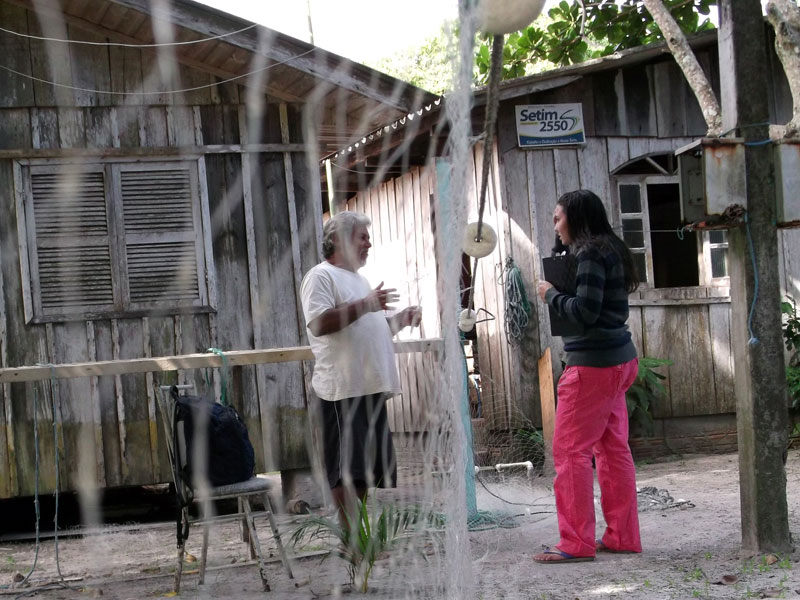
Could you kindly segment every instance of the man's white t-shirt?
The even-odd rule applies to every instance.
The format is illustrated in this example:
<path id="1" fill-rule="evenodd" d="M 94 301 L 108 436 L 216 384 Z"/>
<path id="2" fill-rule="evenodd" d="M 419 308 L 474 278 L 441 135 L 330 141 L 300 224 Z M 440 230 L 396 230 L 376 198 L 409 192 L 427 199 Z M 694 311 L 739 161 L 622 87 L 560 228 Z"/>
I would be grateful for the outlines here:
<path id="1" fill-rule="evenodd" d="M 400 387 L 391 332 L 383 311 L 365 313 L 355 321 L 337 332 L 317 337 L 308 331 L 308 338 L 316 361 L 311 385 L 319 397 L 326 400 L 337 400 L 380 393 L 396 394 L 400 392 Z M 328 310 L 345 303 L 357 301 L 367 296 L 372 289 L 368 281 L 361 275 L 323 261 L 306 274 L 301 285 L 301 297 L 306 325 Z"/>

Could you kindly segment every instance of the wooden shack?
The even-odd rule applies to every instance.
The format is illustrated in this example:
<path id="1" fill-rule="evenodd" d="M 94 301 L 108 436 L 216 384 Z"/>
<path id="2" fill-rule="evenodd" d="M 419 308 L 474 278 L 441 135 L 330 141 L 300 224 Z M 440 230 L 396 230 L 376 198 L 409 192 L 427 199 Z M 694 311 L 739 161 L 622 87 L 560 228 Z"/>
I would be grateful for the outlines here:
<path id="1" fill-rule="evenodd" d="M 321 204 L 318 158 L 346 144 L 359 132 L 408 114 L 414 107 L 434 101 L 426 92 L 293 38 L 187 0 L 172 1 L 169 14 L 157 13 L 147 0 L 70 0 L 66 2 L 0 0 L 2 63 L 0 73 L 0 362 L 3 367 L 177 355 L 216 349 L 227 350 L 302 346 L 305 333 L 297 298 L 300 276 L 320 259 Z M 293 363 L 232 368 L 229 372 L 177 371 L 7 384 L 0 386 L 0 499 L 34 494 L 37 438 L 41 494 L 55 488 L 55 451 L 61 456 L 61 489 L 139 485 L 170 480 L 158 407 L 159 384 L 192 382 L 199 393 L 220 391 L 224 374 L 229 398 L 247 422 L 260 470 L 306 468 L 306 364 Z M 63 434 L 54 448 L 53 421 Z"/>
<path id="2" fill-rule="evenodd" d="M 633 249 L 644 283 L 631 299 L 630 327 L 641 356 L 672 359 L 673 365 L 664 369 L 668 394 L 651 407 L 656 418 L 656 437 L 638 442 L 639 455 L 677 451 L 735 450 L 736 429 L 726 232 L 722 231 L 681 231 L 679 176 L 674 152 L 707 132 L 699 107 L 665 44 L 634 48 L 612 56 L 501 83 L 497 141 L 493 148 L 486 218 L 499 234 L 498 248 L 478 268 L 475 307 L 484 307 L 497 318 L 477 325 L 477 343 L 482 383 L 483 427 L 490 429 L 514 428 L 518 413 L 541 427 L 538 361 L 548 347 L 553 349 L 555 375 L 560 374 L 560 339 L 549 335 L 549 316 L 535 297 L 536 282 L 541 276 L 541 258 L 549 255 L 554 242 L 552 211 L 560 194 L 579 188 L 592 189 L 603 199 L 612 224 Z M 443 109 L 419 110 L 417 122 L 405 122 L 373 131 L 362 147 L 345 149 L 332 158 L 332 190 L 341 202 L 378 215 L 387 203 L 390 212 L 403 206 L 422 204 L 422 214 L 438 203 L 435 161 L 440 157 L 448 126 Z M 524 147 L 518 141 L 516 106 L 581 104 L 586 143 Z M 504 293 L 499 277 L 509 256 L 522 270 L 527 296 L 535 307 L 522 341 L 511 340 L 504 330 Z M 782 292 L 800 299 L 800 231 L 779 228 Z M 770 45 L 769 56 L 771 123 L 786 123 L 791 117 L 791 99 L 783 70 Z M 716 32 L 696 35 L 691 42 L 715 89 L 720 89 Z M 376 226 L 377 252 L 395 247 L 395 240 L 425 231 L 425 222 L 400 220 L 397 232 Z M 471 166 L 470 220 L 476 219 L 484 147 L 476 138 Z M 419 296 L 436 298 L 435 284 L 421 277 L 432 254 L 418 255 L 411 261 L 405 278 L 419 282 Z M 473 113 L 473 133 L 478 136 L 483 128 L 485 92 L 477 91 Z M 398 419 L 395 431 L 414 433 L 416 421 Z M 420 412 L 404 405 L 401 414 Z M 391 167 L 406 171 L 400 176 L 392 174 Z"/>

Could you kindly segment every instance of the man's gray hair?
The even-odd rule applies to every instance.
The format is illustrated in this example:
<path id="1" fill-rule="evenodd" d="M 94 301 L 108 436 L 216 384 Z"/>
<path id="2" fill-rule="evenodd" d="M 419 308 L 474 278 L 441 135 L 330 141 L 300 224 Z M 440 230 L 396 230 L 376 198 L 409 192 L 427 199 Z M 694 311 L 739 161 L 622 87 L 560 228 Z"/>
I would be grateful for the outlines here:
<path id="1" fill-rule="evenodd" d="M 322 243 L 323 257 L 326 259 L 333 255 L 336 249 L 334 241 L 334 235 L 340 241 L 345 239 L 345 243 L 349 242 L 354 228 L 360 225 L 369 226 L 372 220 L 364 214 L 352 211 L 342 211 L 330 218 L 325 224 L 323 230 L 323 238 Z"/>

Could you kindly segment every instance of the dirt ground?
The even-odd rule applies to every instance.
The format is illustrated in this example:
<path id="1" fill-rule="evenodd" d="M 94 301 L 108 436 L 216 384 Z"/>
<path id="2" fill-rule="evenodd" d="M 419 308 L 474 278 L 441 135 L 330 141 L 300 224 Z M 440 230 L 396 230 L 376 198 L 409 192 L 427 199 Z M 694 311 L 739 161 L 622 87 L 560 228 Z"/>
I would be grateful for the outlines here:
<path id="1" fill-rule="evenodd" d="M 435 542 L 420 540 L 405 549 L 398 549 L 376 563 L 367 597 L 394 598 L 459 598 L 446 592 L 447 582 L 460 581 L 474 599 L 589 600 L 607 598 L 645 599 L 740 598 L 800 598 L 800 553 L 775 559 L 741 555 L 737 455 L 684 457 L 666 462 L 638 465 L 638 486 L 667 490 L 675 501 L 669 508 L 640 511 L 644 553 L 640 555 L 599 555 L 596 561 L 569 565 L 537 565 L 530 556 L 558 539 L 550 482 L 541 477 L 498 493 L 506 503 L 478 488 L 479 507 L 512 513 L 516 527 L 487 527 L 468 533 L 472 572 L 445 573 L 449 563 Z M 0 543 L 0 598 L 34 592 L 38 598 L 54 599 L 103 598 L 124 600 L 169 597 L 172 588 L 174 565 L 174 524 L 105 528 L 103 535 L 61 539 L 58 552 L 61 572 L 73 589 L 60 587 L 36 592 L 33 588 L 11 588 L 14 573 L 28 571 L 35 554 L 34 543 Z M 199 586 L 196 565 L 187 564 L 181 598 L 263 599 L 256 567 L 247 559 L 244 545 L 238 542 L 236 526 L 214 527 L 205 586 Z M 347 588 L 348 577 L 342 561 L 334 556 L 324 559 L 323 546 L 310 544 L 293 563 L 295 579 L 290 580 L 275 556 L 268 567 L 272 591 L 268 596 L 277 600 L 358 596 Z M 800 530 L 800 452 L 791 450 L 787 465 L 790 528 L 796 535 Z M 33 583 L 39 585 L 56 579 L 53 539 L 43 540 Z M 192 532 L 187 550 L 199 556 L 200 532 Z M 445 544 L 451 553 L 468 551 L 463 538 Z M 278 521 L 283 532 L 295 527 L 288 515 Z M 263 544 L 270 546 L 269 528 L 261 527 Z M 487 490 L 495 494 L 502 486 L 490 485 Z M 602 531 L 602 517 L 598 512 L 598 532 Z"/>

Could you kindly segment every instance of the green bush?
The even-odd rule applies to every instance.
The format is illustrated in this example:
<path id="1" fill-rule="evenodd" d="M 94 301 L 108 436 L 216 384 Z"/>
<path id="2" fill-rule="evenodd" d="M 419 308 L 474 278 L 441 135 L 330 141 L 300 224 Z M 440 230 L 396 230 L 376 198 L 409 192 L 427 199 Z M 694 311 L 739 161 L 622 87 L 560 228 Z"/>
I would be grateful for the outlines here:
<path id="1" fill-rule="evenodd" d="M 330 551 L 345 561 L 351 585 L 362 593 L 368 593 L 369 579 L 376 561 L 381 554 L 395 548 L 405 538 L 413 533 L 431 533 L 445 526 L 441 515 L 422 510 L 419 506 L 401 507 L 389 504 L 382 506 L 375 504 L 369 509 L 366 502 L 359 502 L 359 509 L 352 519 L 348 519 L 348 526 L 344 528 L 336 517 L 332 518 L 319 515 L 312 515 L 304 519 L 292 532 L 290 540 L 294 547 L 308 542 L 321 542 Z"/>
<path id="2" fill-rule="evenodd" d="M 792 399 L 792 408 L 796 409 L 800 408 L 800 316 L 798 316 L 797 307 L 795 302 L 791 297 L 787 296 L 785 301 L 781 303 L 781 311 L 784 316 L 783 325 L 783 335 L 786 348 L 789 352 L 789 359 L 786 369 L 787 386 L 789 394 Z"/>
<path id="3" fill-rule="evenodd" d="M 666 389 L 662 382 L 667 377 L 653 370 L 661 367 L 672 365 L 673 361 L 666 359 L 641 357 L 639 361 L 637 378 L 626 393 L 626 400 L 629 418 L 631 425 L 637 424 L 646 436 L 652 436 L 654 432 L 652 409 L 653 404 L 657 399 L 666 395 Z"/>

